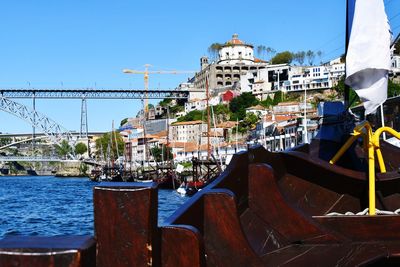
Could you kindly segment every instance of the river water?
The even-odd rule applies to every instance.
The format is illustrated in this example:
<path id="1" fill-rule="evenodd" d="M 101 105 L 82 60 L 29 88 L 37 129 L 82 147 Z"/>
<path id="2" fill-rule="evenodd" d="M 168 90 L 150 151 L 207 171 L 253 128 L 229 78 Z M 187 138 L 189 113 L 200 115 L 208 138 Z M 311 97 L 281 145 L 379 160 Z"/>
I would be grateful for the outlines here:
<path id="1" fill-rule="evenodd" d="M 79 235 L 94 234 L 93 213 L 93 195 L 92 188 L 100 183 L 88 181 L 88 178 L 58 178 L 51 176 L 0 176 L 0 239 L 9 235 L 18 235 L 29 236 L 36 235 L 45 236 L 68 235 Z M 188 199 L 171 190 L 159 190 L 159 225 L 167 218 L 181 205 Z"/>

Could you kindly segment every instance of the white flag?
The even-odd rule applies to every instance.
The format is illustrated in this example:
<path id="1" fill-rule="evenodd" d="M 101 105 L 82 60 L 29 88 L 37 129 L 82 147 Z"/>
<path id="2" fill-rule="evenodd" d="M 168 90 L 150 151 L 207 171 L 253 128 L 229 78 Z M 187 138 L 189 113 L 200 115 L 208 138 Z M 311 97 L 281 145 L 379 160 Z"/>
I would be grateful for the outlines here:
<path id="1" fill-rule="evenodd" d="M 349 31 L 350 35 L 346 59 L 346 78 L 345 83 L 354 89 L 364 104 L 366 115 L 374 112 L 379 105 L 386 101 L 387 97 L 388 77 L 388 73 L 391 67 L 391 60 L 390 49 L 391 35 L 390 28 L 384 6 L 383 0 L 350 0 L 348 13 L 350 30 Z"/>

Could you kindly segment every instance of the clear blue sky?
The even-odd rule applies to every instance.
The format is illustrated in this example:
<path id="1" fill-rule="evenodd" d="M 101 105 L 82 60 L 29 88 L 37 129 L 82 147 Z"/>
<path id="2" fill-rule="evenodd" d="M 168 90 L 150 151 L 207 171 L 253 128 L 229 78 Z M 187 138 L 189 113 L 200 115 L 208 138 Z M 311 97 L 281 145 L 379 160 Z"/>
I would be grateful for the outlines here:
<path id="1" fill-rule="evenodd" d="M 152 70 L 199 70 L 200 57 L 207 54 L 207 49 L 212 42 L 224 42 L 230 39 L 233 33 L 238 33 L 241 40 L 254 45 L 264 45 L 279 51 L 319 50 L 323 52 L 321 60 L 326 61 L 341 55 L 344 51 L 345 7 L 345 0 L 310 0 L 298 1 L 290 0 L 268 1 L 213 1 L 209 0 L 193 1 L 74 0 L 13 0 L 0 2 L 0 88 L 81 88 L 92 87 L 113 89 L 122 88 L 143 89 L 143 76 L 122 74 L 122 68 L 143 69 L 144 64 L 153 64 Z M 135 116 L 141 105 L 139 100 L 109 101 L 88 100 L 89 131 L 109 130 L 113 119 L 117 125 L 123 118 Z M 80 100 L 37 100 L 36 105 L 38 111 L 44 113 L 70 130 L 80 131 Z M 0 132 L 31 132 L 31 126 L 11 115 L 0 111 Z M 151 75 L 149 88 L 174 89 L 179 83 L 187 79 L 188 75 Z M 400 32 L 400 0 L 385 0 L 386 9 L 394 35 Z M 30 101 L 15 100 L 30 105 Z"/>

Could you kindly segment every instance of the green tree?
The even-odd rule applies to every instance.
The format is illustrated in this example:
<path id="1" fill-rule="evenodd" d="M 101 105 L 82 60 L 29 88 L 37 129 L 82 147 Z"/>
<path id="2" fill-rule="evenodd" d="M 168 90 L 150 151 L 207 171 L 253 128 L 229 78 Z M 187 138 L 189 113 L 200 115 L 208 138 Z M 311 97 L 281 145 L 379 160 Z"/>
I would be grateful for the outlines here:
<path id="1" fill-rule="evenodd" d="M 391 97 L 400 95 L 400 84 L 396 83 L 395 83 L 391 80 L 389 78 L 388 87 L 388 97 Z"/>
<path id="2" fill-rule="evenodd" d="M 60 145 L 56 144 L 55 146 L 56 150 L 56 152 L 60 157 L 67 158 L 68 155 L 72 153 L 73 149 L 72 148 L 69 144 L 67 140 L 66 141 L 65 139 L 61 141 Z"/>
<path id="3" fill-rule="evenodd" d="M 203 120 L 203 111 L 195 110 L 192 111 L 188 113 L 184 116 L 178 118 L 177 120 L 178 122 L 189 121 Z"/>
<path id="4" fill-rule="evenodd" d="M 117 148 L 118 146 L 118 151 L 120 155 L 122 155 L 124 150 L 124 143 L 121 136 L 117 133 L 119 132 L 113 131 L 115 132 L 110 132 L 104 133 L 101 137 L 96 140 L 96 151 L 97 156 L 104 155 L 105 158 L 107 158 L 107 148 L 110 143 L 111 153 L 111 155 L 109 155 L 111 159 L 116 159 L 117 157 Z M 117 139 L 117 145 L 116 147 L 115 138 Z"/>
<path id="5" fill-rule="evenodd" d="M 272 104 L 274 105 L 278 105 L 277 104 L 284 101 L 284 93 L 282 91 L 278 91 L 274 93 L 274 99 L 272 100 Z"/>
<path id="6" fill-rule="evenodd" d="M 214 60 L 217 59 L 219 50 L 222 48 L 223 44 L 219 43 L 214 43 L 209 46 L 208 50 L 207 50 L 210 56 L 210 58 Z"/>
<path id="7" fill-rule="evenodd" d="M 159 102 L 159 105 L 163 107 L 167 107 L 172 101 L 172 99 L 168 98 L 166 98 Z"/>
<path id="8" fill-rule="evenodd" d="M 313 51 L 309 50 L 306 52 L 306 55 L 309 65 L 313 65 L 313 64 L 315 57 L 315 53 Z"/>
<path id="9" fill-rule="evenodd" d="M 345 85 L 344 80 L 345 82 L 345 76 L 343 76 L 338 82 L 338 84 L 332 88 L 339 94 L 339 96 L 343 99 L 344 97 L 345 89 Z M 358 96 L 352 88 L 350 88 L 349 93 L 349 100 L 351 104 L 351 106 L 353 106 L 357 105 L 361 102 L 359 97 Z"/>
<path id="10" fill-rule="evenodd" d="M 223 121 L 227 121 L 231 119 L 232 115 L 231 111 L 230 110 L 228 105 L 221 104 L 217 104 L 219 105 L 213 106 L 213 110 L 215 117 L 217 121 L 217 123 Z"/>
<path id="11" fill-rule="evenodd" d="M 80 169 L 80 176 L 87 176 L 88 167 L 87 164 L 83 163 L 81 163 L 80 166 L 79 171 Z"/>
<path id="12" fill-rule="evenodd" d="M 299 51 L 293 54 L 293 60 L 297 62 L 302 66 L 304 63 L 305 58 L 306 54 L 306 52 L 304 51 Z"/>
<path id="13" fill-rule="evenodd" d="M 168 149 L 165 145 L 161 145 L 163 146 L 161 147 L 156 146 L 151 148 L 150 151 L 151 154 L 154 158 L 156 162 L 160 162 L 164 159 L 165 162 L 168 158 L 170 160 L 173 158 L 172 149 L 168 147 Z"/>
<path id="14" fill-rule="evenodd" d="M 249 92 L 244 92 L 246 93 L 243 93 L 239 96 L 232 99 L 229 105 L 229 110 L 233 113 L 231 119 L 235 120 L 237 119 L 242 120 L 246 115 L 246 108 L 257 105 L 259 102 L 256 97 Z"/>
<path id="15" fill-rule="evenodd" d="M 284 51 L 277 54 L 271 59 L 271 63 L 274 64 L 287 64 L 291 63 L 293 59 L 293 55 L 292 53 L 288 51 Z"/>
<path id="16" fill-rule="evenodd" d="M 265 100 L 264 100 L 260 102 L 261 105 L 267 108 L 273 105 L 273 101 L 269 95 L 268 96 Z"/>
<path id="17" fill-rule="evenodd" d="M 253 113 L 247 113 L 243 120 L 239 123 L 238 131 L 241 133 L 244 133 L 250 130 L 255 128 L 256 124 L 259 120 L 259 117 Z"/>
<path id="18" fill-rule="evenodd" d="M 77 143 L 75 146 L 75 154 L 80 155 L 82 155 L 88 151 L 88 149 L 86 145 L 87 144 L 81 143 Z"/>
<path id="19" fill-rule="evenodd" d="M 185 110 L 184 105 L 173 105 L 175 106 L 171 106 L 169 110 L 170 110 L 170 114 L 174 114 L 174 115 Z"/>

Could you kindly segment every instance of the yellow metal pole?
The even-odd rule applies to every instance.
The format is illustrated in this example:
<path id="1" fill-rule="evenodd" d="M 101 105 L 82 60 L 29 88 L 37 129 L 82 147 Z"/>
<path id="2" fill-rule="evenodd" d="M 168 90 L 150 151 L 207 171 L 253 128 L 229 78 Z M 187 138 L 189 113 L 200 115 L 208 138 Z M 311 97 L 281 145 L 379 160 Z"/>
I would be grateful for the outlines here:
<path id="1" fill-rule="evenodd" d="M 369 162 L 368 166 L 369 170 L 369 215 L 376 215 L 375 198 L 375 159 L 374 155 L 375 151 L 373 142 L 372 129 L 368 127 L 368 156 Z"/>
<path id="2" fill-rule="evenodd" d="M 376 152 L 378 161 L 381 174 L 382 173 L 386 173 L 385 163 L 384 162 L 383 158 L 382 153 L 379 147 L 377 147 L 375 148 Z"/>
<path id="3" fill-rule="evenodd" d="M 350 137 L 346 142 L 335 155 L 329 162 L 331 164 L 335 164 L 339 159 L 346 151 L 359 136 L 358 134 Z"/>
<path id="4" fill-rule="evenodd" d="M 389 127 L 382 127 L 375 131 L 372 138 L 374 139 L 372 141 L 376 149 L 377 156 L 378 158 L 378 162 L 380 167 L 380 171 L 383 173 L 387 172 L 386 171 L 386 169 L 383 158 L 380 148 L 380 140 L 379 138 L 382 133 L 387 132 L 389 133 L 398 139 L 400 139 L 400 133 Z"/>
<path id="5" fill-rule="evenodd" d="M 335 164 L 338 160 L 346 151 L 351 145 L 354 141 L 356 141 L 359 136 L 363 136 L 364 138 L 364 146 L 366 143 L 365 144 L 366 135 L 365 137 L 362 131 L 365 128 L 368 132 L 368 129 L 371 129 L 370 124 L 366 121 L 362 123 L 361 123 L 354 128 L 352 135 L 340 149 L 335 155 L 329 162 L 331 164 Z M 367 147 L 364 148 L 367 149 Z"/>

